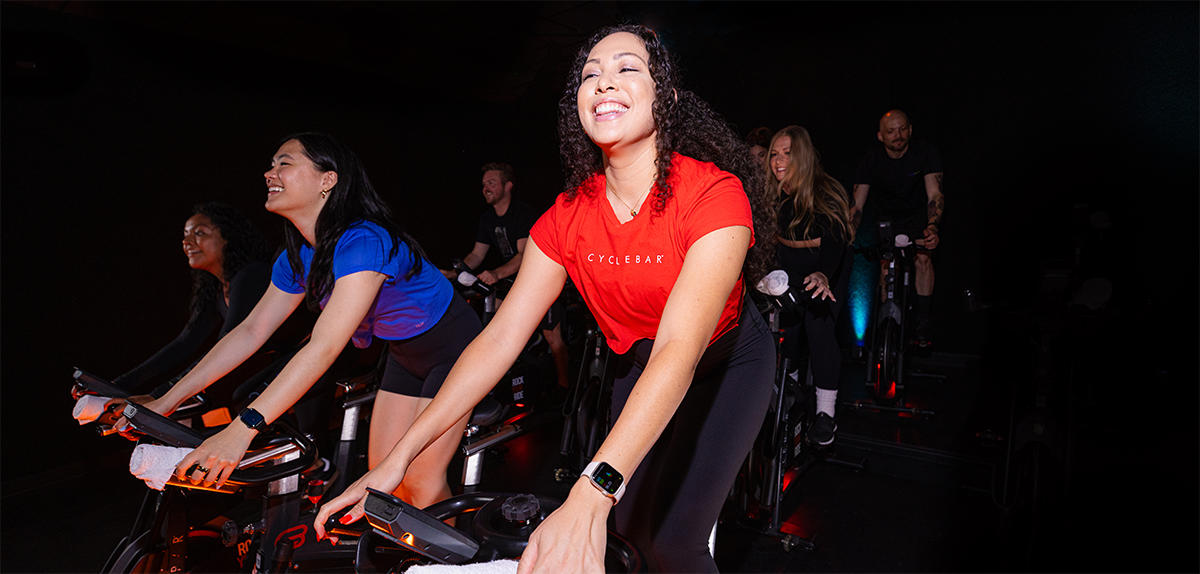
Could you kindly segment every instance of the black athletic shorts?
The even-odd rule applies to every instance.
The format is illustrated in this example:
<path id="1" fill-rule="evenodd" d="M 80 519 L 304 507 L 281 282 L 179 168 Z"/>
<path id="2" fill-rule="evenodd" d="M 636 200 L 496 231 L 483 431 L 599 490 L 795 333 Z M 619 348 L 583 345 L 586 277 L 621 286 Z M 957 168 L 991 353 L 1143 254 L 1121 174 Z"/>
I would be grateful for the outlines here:
<path id="1" fill-rule="evenodd" d="M 403 395 L 424 398 L 433 398 L 461 353 L 466 347 L 483 330 L 479 318 L 467 303 L 456 294 L 447 310 L 435 326 L 421 334 L 407 339 L 389 342 L 389 356 L 381 384 L 381 390 Z"/>
<path id="2" fill-rule="evenodd" d="M 544 331 L 549 330 L 553 330 L 557 325 L 561 323 L 565 314 L 565 306 L 560 302 L 556 300 L 549 309 L 543 318 L 539 328 Z"/>

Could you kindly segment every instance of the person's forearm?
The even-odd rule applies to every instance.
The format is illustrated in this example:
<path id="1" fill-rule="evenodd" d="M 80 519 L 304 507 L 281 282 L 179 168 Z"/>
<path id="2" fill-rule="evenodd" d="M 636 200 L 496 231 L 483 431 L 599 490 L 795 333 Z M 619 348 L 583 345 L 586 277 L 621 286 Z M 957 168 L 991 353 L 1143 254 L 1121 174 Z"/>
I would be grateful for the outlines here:
<path id="1" fill-rule="evenodd" d="M 299 400 L 329 368 L 337 358 L 345 346 L 345 341 L 341 344 L 313 340 L 304 346 L 287 364 L 267 387 L 265 391 L 249 405 L 260 413 L 268 423 L 273 422 Z"/>
<path id="2" fill-rule="evenodd" d="M 853 191 L 854 204 L 851 211 L 851 226 L 852 230 L 857 230 L 862 219 L 865 204 L 868 194 L 869 186 L 861 184 L 855 184 Z"/>
<path id="3" fill-rule="evenodd" d="M 483 256 L 480 256 L 473 252 L 464 257 L 463 261 L 466 266 L 474 272 L 477 266 L 481 264 L 483 260 Z"/>
<path id="4" fill-rule="evenodd" d="M 523 256 L 523 253 L 517 253 L 514 257 L 504 264 L 496 268 L 493 272 L 497 279 L 501 279 L 516 274 L 519 270 Z"/>
<path id="5" fill-rule="evenodd" d="M 944 207 L 944 196 L 942 191 L 943 173 L 932 173 L 925 176 L 925 185 L 928 197 L 927 210 L 927 226 L 932 226 L 940 228 L 941 219 Z"/>
<path id="6" fill-rule="evenodd" d="M 260 348 L 267 338 L 265 334 L 256 333 L 244 323 L 220 340 L 188 374 L 169 390 L 160 400 L 165 400 L 175 407 L 204 390 L 214 382 L 238 366 Z"/>
<path id="7" fill-rule="evenodd" d="M 642 373 L 613 428 L 592 460 L 607 462 L 621 473 L 627 482 L 672 418 L 691 385 L 696 365 L 704 349 L 680 342 L 668 342 L 653 350 Z"/>
<path id="8" fill-rule="evenodd" d="M 940 225 L 944 208 L 944 196 L 940 193 L 936 193 L 929 201 L 927 205 L 928 224 L 940 228 Z"/>

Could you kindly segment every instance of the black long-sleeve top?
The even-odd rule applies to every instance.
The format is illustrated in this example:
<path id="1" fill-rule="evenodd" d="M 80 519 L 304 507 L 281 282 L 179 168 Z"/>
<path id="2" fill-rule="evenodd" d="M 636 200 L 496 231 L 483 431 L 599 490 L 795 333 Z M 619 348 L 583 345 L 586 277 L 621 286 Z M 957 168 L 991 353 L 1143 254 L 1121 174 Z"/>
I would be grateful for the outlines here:
<path id="1" fill-rule="evenodd" d="M 182 369 L 186 361 L 195 354 L 214 332 L 218 332 L 218 338 L 223 337 L 246 318 L 265 292 L 271 280 L 271 267 L 268 262 L 248 262 L 230 281 L 228 306 L 222 297 L 218 297 L 215 305 L 192 317 L 177 337 L 144 362 L 112 381 L 118 386 L 131 391 L 139 390 L 145 383 L 174 369 Z"/>
<path id="2" fill-rule="evenodd" d="M 779 235 L 783 240 L 795 241 L 821 239 L 820 247 L 799 249 L 781 245 L 779 251 L 780 263 L 790 275 L 794 273 L 805 276 L 815 271 L 823 273 L 829 281 L 833 282 L 842 265 L 848 245 L 847 238 L 840 225 L 829 217 L 808 212 L 795 228 L 789 231 L 789 226 L 795 212 L 789 197 L 785 197 L 781 203 L 779 215 Z M 803 231 L 811 220 L 812 225 L 806 238 Z M 814 267 L 811 257 L 814 251 L 817 255 Z M 793 282 L 801 277 L 792 277 Z"/>

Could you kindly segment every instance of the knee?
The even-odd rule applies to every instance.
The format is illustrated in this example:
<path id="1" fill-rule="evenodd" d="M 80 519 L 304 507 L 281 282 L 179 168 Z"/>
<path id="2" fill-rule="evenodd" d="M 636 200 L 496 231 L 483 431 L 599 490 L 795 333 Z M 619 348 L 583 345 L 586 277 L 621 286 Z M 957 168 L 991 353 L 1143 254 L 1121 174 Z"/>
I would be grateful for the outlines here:
<path id="1" fill-rule="evenodd" d="M 414 475 L 406 475 L 401 485 L 410 504 L 422 509 L 445 498 L 449 495 L 449 487 L 444 474 L 436 476 Z"/>
<path id="2" fill-rule="evenodd" d="M 544 330 L 543 333 L 549 346 L 552 351 L 556 351 L 565 350 L 566 346 L 559 332 L 558 327 L 553 328 L 555 329 Z"/>
<path id="3" fill-rule="evenodd" d="M 932 260 L 928 253 L 919 253 L 915 256 L 915 265 L 918 270 L 925 271 L 932 271 Z"/>

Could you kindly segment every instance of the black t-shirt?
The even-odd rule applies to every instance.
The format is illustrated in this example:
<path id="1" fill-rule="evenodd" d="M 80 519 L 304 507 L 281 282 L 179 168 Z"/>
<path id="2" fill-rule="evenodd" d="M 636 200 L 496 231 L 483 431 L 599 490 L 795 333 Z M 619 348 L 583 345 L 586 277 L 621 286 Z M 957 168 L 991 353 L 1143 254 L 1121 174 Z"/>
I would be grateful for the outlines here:
<path id="1" fill-rule="evenodd" d="M 499 255 L 505 264 L 518 253 L 517 246 L 518 240 L 528 238 L 530 230 L 536 221 L 538 214 L 528 205 L 518 201 L 512 200 L 503 216 L 497 215 L 494 208 L 488 207 L 481 216 L 477 233 L 476 241 L 490 246 L 489 257 L 492 251 Z"/>
<path id="2" fill-rule="evenodd" d="M 898 159 L 892 159 L 881 145 L 867 153 L 858 166 L 853 181 L 854 185 L 870 185 L 868 201 L 875 203 L 881 214 L 908 214 L 925 210 L 929 201 L 924 182 L 924 175 L 943 172 L 941 154 L 930 144 L 921 140 L 913 140 L 905 155 Z"/>

